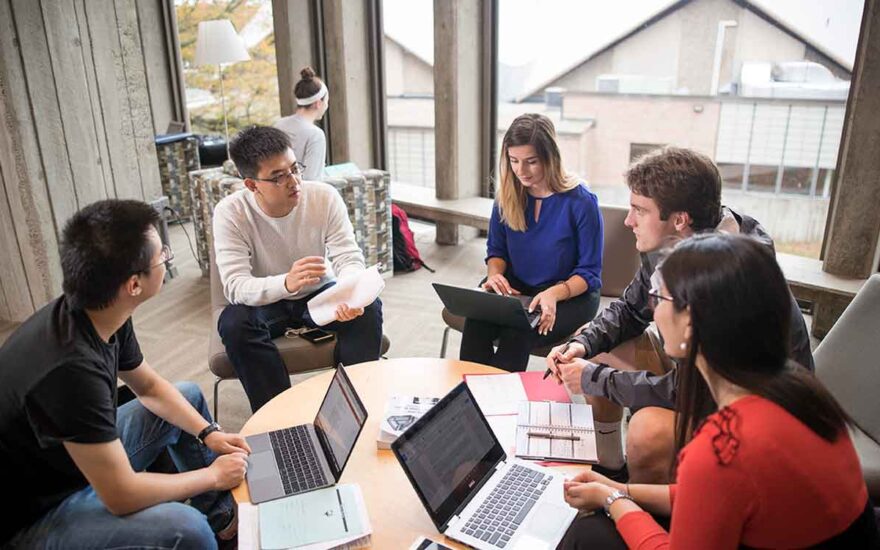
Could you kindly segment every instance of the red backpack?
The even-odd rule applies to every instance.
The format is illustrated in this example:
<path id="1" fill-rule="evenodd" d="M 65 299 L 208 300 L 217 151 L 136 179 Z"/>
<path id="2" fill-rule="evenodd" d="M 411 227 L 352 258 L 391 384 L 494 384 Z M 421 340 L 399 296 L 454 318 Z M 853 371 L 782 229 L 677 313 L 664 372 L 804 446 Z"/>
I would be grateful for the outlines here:
<path id="1" fill-rule="evenodd" d="M 415 243 L 413 232 L 409 227 L 407 214 L 398 206 L 392 203 L 392 229 L 393 251 L 393 264 L 395 272 L 405 272 L 414 271 L 422 267 L 433 273 L 434 271 L 423 262 Z"/>

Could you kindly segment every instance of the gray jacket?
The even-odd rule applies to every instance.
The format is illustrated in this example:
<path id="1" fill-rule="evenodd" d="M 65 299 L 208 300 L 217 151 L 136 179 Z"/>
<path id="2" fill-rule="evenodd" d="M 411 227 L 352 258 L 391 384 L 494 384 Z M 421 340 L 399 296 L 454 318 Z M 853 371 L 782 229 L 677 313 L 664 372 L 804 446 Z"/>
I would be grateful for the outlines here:
<path id="1" fill-rule="evenodd" d="M 648 292 L 651 286 L 650 279 L 663 257 L 663 251 L 641 254 L 641 267 L 620 298 L 614 302 L 571 340 L 585 346 L 587 358 L 609 351 L 620 344 L 643 333 L 653 318 L 653 311 L 650 306 Z M 660 376 L 644 371 L 621 371 L 603 365 L 584 369 L 581 379 L 581 385 L 585 394 L 604 397 L 622 406 L 638 408 L 654 406 L 673 408 L 675 400 L 676 370 Z M 790 332 L 791 358 L 812 372 L 814 367 L 809 338 L 804 320 L 795 300 L 791 295 L 791 313 L 792 319 Z M 724 206 L 721 225 L 734 219 L 740 233 L 754 237 L 773 249 L 773 242 L 762 226 L 753 218 L 736 213 Z"/>

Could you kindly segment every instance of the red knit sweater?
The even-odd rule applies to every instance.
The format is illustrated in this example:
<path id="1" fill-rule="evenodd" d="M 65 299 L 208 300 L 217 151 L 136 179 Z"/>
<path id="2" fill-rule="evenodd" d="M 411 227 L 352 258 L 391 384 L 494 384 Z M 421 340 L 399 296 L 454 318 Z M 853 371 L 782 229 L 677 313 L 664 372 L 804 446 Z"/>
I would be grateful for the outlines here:
<path id="1" fill-rule="evenodd" d="M 646 511 L 627 513 L 618 520 L 617 528 L 631 549 L 734 549 L 742 545 L 758 548 L 799 548 L 814 545 L 841 533 L 864 511 L 867 491 L 856 452 L 846 432 L 833 443 L 827 442 L 779 406 L 761 397 L 748 395 L 709 417 L 679 457 L 678 483 L 670 487 L 672 510 L 670 533 L 665 532 Z"/>

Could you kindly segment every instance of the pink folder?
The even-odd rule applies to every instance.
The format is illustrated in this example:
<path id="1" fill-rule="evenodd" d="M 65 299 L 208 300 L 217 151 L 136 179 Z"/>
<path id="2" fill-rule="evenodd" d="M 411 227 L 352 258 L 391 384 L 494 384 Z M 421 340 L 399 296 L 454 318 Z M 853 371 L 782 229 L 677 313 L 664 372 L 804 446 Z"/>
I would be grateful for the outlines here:
<path id="1" fill-rule="evenodd" d="M 531 371 L 518 373 L 527 397 L 529 401 L 552 401 L 566 403 L 570 403 L 571 400 L 564 386 L 558 383 L 554 378 L 550 377 L 543 379 L 543 371 Z M 498 376 L 495 374 L 466 374 L 462 377 L 467 381 L 468 376 Z"/>

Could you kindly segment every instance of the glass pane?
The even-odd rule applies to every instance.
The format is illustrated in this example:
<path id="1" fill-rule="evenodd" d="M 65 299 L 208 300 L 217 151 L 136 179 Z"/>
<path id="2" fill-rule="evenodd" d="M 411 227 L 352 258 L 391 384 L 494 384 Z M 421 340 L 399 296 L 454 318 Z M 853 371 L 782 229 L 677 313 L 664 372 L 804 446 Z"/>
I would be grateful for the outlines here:
<path id="1" fill-rule="evenodd" d="M 754 191 L 775 192 L 777 175 L 779 170 L 779 166 L 754 165 L 750 165 L 748 179 L 747 187 L 749 191 Z"/>
<path id="2" fill-rule="evenodd" d="M 741 164 L 734 164 L 718 163 L 718 167 L 722 180 L 724 188 L 741 189 L 742 187 L 745 166 Z"/>
<path id="3" fill-rule="evenodd" d="M 230 136 L 252 124 L 271 125 L 280 118 L 280 109 L 271 0 L 219 0 L 209 1 L 175 0 L 175 5 L 185 84 L 187 105 L 193 133 L 224 136 L 223 107 L 224 95 Z M 199 66 L 194 65 L 199 22 L 218 19 L 228 19 L 243 40 L 251 60 L 224 65 L 222 89 L 217 65 Z"/>
<path id="4" fill-rule="evenodd" d="M 783 170 L 781 190 L 783 193 L 787 193 L 803 195 L 809 195 L 810 191 L 813 172 L 812 168 L 785 167 Z"/>
<path id="5" fill-rule="evenodd" d="M 622 0 L 615 2 L 584 2 L 580 0 L 499 0 L 498 87 L 498 129 L 501 136 L 512 118 L 523 112 L 541 112 L 556 124 L 565 168 L 585 179 L 603 204 L 628 204 L 629 191 L 622 176 L 633 159 L 654 143 L 685 147 L 705 153 L 718 163 L 724 179 L 723 203 L 760 221 L 778 243 L 821 243 L 828 204 L 826 174 L 835 168 L 863 7 L 861 0 L 830 2 L 775 2 L 772 13 L 742 2 Z M 809 171 L 820 168 L 813 197 Z M 784 166 L 782 189 L 775 191 L 779 166 Z M 742 189 L 743 177 L 749 178 L 746 190 Z M 785 30 L 799 28 L 796 35 Z M 812 245 L 798 250 L 816 250 Z"/>
<path id="6" fill-rule="evenodd" d="M 433 26 L 433 5 L 431 0 L 384 0 L 382 4 L 384 29 L 384 58 L 386 98 L 388 167 L 393 181 L 433 188 L 435 184 L 434 135 Z"/>

